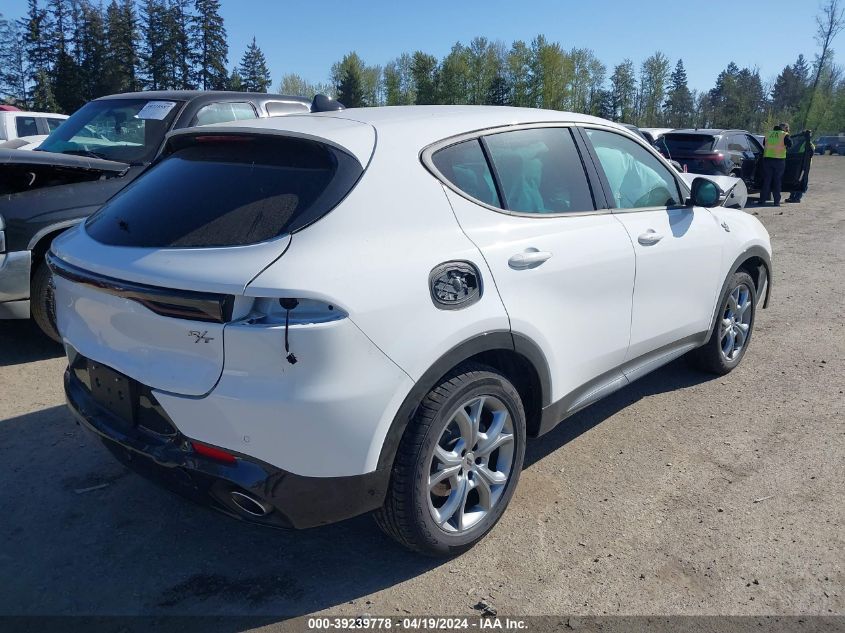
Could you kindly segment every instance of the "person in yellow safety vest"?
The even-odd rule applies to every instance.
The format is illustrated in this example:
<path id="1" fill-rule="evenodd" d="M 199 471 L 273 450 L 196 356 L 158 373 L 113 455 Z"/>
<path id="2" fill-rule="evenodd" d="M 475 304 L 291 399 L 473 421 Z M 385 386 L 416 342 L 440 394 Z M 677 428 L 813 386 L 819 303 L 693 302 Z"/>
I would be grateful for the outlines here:
<path id="1" fill-rule="evenodd" d="M 803 156 L 801 178 L 799 189 L 792 192 L 786 200 L 787 203 L 800 203 L 803 196 L 808 190 L 808 178 L 812 159 L 815 152 L 815 146 L 812 142 L 812 130 L 805 130 L 802 134 L 793 139 L 793 143 L 803 136 L 805 138 L 798 148 L 798 153 Z"/>
<path id="2" fill-rule="evenodd" d="M 780 207 L 782 180 L 785 169 L 787 149 L 793 145 L 789 135 L 789 124 L 781 123 L 766 135 L 765 139 L 763 165 L 763 180 L 759 203 L 762 205 L 766 204 L 771 192 L 775 206 Z"/>

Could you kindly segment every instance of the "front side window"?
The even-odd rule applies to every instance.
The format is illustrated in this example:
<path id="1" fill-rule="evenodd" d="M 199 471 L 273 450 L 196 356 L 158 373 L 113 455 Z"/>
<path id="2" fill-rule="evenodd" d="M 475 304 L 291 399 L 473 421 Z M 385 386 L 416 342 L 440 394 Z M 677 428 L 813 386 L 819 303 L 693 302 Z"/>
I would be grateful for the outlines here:
<path id="1" fill-rule="evenodd" d="M 501 205 L 489 167 L 478 140 L 472 139 L 442 149 L 433 154 L 432 161 L 437 169 L 450 183 L 469 196 L 491 206 L 501 207 Z"/>
<path id="2" fill-rule="evenodd" d="M 606 177 L 617 209 L 674 206 L 680 204 L 681 198 L 677 182 L 671 173 L 655 156 L 637 143 L 619 134 L 599 129 L 587 129 L 586 132 L 593 146 Z"/>
<path id="3" fill-rule="evenodd" d="M 556 127 L 528 129 L 494 134 L 484 137 L 487 148 L 501 187 L 507 209 L 516 212 L 541 214 L 590 211 L 595 209 L 591 192 L 578 151 L 569 129 Z"/>
<path id="4" fill-rule="evenodd" d="M 49 118 L 45 119 L 50 133 L 60 126 L 64 121 L 64 119 Z"/>
<path id="5" fill-rule="evenodd" d="M 303 228 L 321 218 L 337 205 L 356 183 L 363 170 L 359 162 L 349 154 L 316 141 L 283 137 L 266 138 L 249 136 L 199 136 L 173 140 L 175 149 L 114 197 L 86 222 L 86 232 L 103 244 L 151 248 L 240 246 L 262 242 Z"/>
<path id="6" fill-rule="evenodd" d="M 255 119 L 257 115 L 252 105 L 248 103 L 234 102 L 224 102 L 220 103 L 212 103 L 201 108 L 197 114 L 194 125 L 204 125 L 242 120 Z"/>
<path id="7" fill-rule="evenodd" d="M 16 119 L 16 127 L 17 135 L 20 137 L 38 135 L 36 118 L 32 117 L 18 116 Z"/>

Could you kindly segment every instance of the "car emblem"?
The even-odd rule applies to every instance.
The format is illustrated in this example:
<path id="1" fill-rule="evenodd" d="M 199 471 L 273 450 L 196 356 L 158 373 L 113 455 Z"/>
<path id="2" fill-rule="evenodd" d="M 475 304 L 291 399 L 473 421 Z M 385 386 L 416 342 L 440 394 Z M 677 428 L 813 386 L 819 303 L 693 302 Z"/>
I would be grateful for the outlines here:
<path id="1" fill-rule="evenodd" d="M 194 330 L 189 332 L 189 335 L 195 337 L 195 344 L 201 342 L 208 343 L 215 338 L 207 336 L 208 331 L 201 331 Z"/>

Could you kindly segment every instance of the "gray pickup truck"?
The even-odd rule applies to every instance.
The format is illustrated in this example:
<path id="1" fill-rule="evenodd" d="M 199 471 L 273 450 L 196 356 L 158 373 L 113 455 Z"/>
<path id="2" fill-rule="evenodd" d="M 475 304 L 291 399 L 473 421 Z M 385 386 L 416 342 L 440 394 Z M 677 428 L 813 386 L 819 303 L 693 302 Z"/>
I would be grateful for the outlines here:
<path id="1" fill-rule="evenodd" d="M 321 95 L 312 99 L 260 93 L 197 91 L 153 91 L 106 96 L 89 102 L 53 131 L 35 151 L 0 149 L 0 319 L 20 319 L 32 317 L 47 335 L 59 340 L 54 324 L 52 282 L 44 257 L 54 238 L 90 215 L 150 166 L 162 146 L 168 132 L 181 128 L 265 117 L 343 109 L 340 104 Z"/>

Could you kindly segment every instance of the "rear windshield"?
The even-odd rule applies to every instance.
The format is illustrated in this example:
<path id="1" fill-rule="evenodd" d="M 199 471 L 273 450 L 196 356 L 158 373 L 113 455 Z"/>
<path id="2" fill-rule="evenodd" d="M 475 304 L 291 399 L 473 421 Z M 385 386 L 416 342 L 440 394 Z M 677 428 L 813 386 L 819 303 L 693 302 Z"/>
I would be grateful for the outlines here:
<path id="1" fill-rule="evenodd" d="M 362 173 L 361 164 L 349 154 L 315 141 L 285 137 L 208 136 L 186 141 L 190 144 L 168 155 L 116 196 L 86 222 L 86 230 L 97 241 L 111 245 L 145 247 L 216 247 L 255 244 L 303 228 L 329 212 L 352 188 Z"/>
<path id="2" fill-rule="evenodd" d="M 710 135 L 696 134 L 676 134 L 670 133 L 664 135 L 657 141 L 658 147 L 662 150 L 667 149 L 671 155 L 700 151 L 712 151 L 716 138 Z"/>

